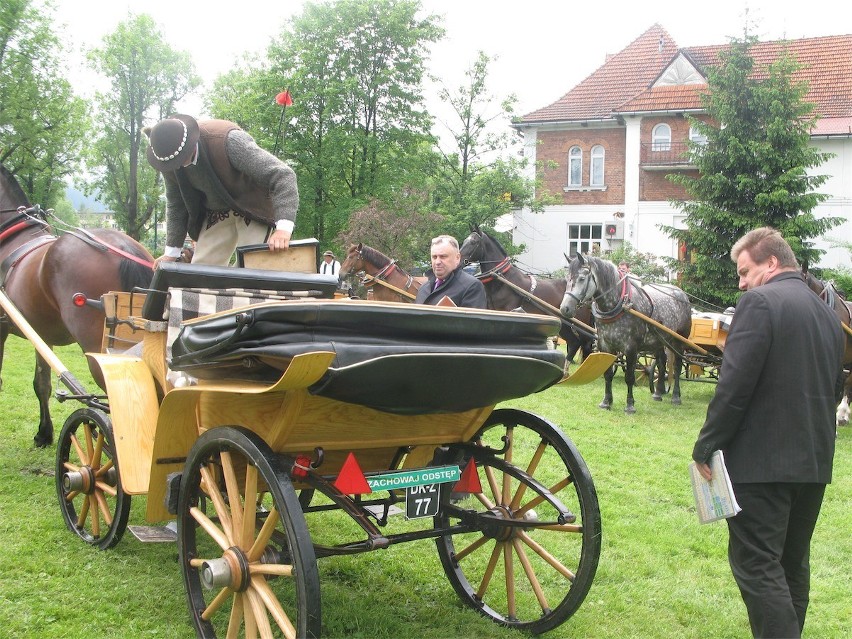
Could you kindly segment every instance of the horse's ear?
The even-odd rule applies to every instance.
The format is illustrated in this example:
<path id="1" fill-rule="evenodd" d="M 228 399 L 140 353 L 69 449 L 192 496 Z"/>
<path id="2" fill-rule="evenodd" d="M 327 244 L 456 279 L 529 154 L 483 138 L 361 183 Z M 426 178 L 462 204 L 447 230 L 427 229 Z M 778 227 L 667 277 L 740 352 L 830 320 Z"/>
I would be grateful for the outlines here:
<path id="1" fill-rule="evenodd" d="M 563 256 L 565 257 L 566 261 L 570 263 L 571 262 L 571 258 L 567 255 L 569 254 L 563 252 Z"/>
<path id="2" fill-rule="evenodd" d="M 585 265 L 586 261 L 581 253 L 577 253 L 577 258 L 579 262 L 580 265 Z"/>
<path id="3" fill-rule="evenodd" d="M 477 231 L 475 224 L 471 222 L 469 222 L 469 229 L 471 233 L 473 233 Z"/>
<path id="4" fill-rule="evenodd" d="M 357 246 L 357 249 L 360 253 L 361 249 L 362 251 L 363 245 L 360 241 Z"/>

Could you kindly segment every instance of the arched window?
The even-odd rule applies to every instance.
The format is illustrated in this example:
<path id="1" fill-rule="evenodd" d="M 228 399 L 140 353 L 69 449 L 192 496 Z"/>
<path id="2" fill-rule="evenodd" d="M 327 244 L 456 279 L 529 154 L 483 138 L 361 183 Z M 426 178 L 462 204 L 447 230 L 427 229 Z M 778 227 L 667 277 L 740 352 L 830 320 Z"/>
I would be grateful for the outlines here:
<path id="1" fill-rule="evenodd" d="M 568 157 L 569 155 L 568 186 L 580 186 L 582 183 L 582 149 L 578 146 L 574 146 L 569 149 Z"/>
<path id="2" fill-rule="evenodd" d="M 590 174 L 590 186 L 604 186 L 604 179 L 605 149 L 600 144 L 592 147 L 591 152 L 590 165 L 591 169 Z"/>
<path id="3" fill-rule="evenodd" d="M 671 130 L 668 124 L 657 124 L 652 131 L 652 151 L 669 151 L 671 148 Z"/>

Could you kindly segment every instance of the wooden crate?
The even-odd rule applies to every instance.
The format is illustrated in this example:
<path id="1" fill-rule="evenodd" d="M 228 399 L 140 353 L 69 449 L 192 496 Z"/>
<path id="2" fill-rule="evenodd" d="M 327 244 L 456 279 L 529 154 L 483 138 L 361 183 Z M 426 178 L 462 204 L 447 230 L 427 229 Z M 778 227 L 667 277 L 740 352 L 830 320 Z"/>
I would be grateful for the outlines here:
<path id="1" fill-rule="evenodd" d="M 133 327 L 129 322 L 129 318 L 141 315 L 141 310 L 146 297 L 145 293 L 111 292 L 103 295 L 101 299 L 104 305 L 105 318 L 102 345 L 101 349 L 104 353 L 125 351 L 142 341 L 144 332 Z"/>
<path id="2" fill-rule="evenodd" d="M 319 241 L 313 238 L 291 241 L 288 250 L 272 252 L 265 243 L 241 247 L 237 247 L 237 258 L 239 267 L 300 273 L 317 273 L 317 253 Z"/>
<path id="3" fill-rule="evenodd" d="M 693 316 L 689 340 L 701 346 L 722 349 L 726 340 L 728 323 L 719 318 L 706 318 Z"/>

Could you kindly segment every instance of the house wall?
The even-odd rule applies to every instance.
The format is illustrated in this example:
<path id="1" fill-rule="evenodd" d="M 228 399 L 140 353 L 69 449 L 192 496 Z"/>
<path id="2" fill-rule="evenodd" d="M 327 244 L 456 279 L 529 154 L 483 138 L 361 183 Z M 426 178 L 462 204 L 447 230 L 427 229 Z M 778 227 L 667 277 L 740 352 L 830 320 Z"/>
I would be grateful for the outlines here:
<path id="1" fill-rule="evenodd" d="M 538 130 L 537 143 L 526 147 L 528 158 L 542 162 L 557 161 L 560 168 L 546 171 L 545 185 L 553 193 L 562 193 L 562 204 L 548 207 L 540 215 L 518 210 L 514 215 L 513 242 L 528 247 L 517 259 L 521 267 L 532 272 L 550 273 L 565 266 L 564 254 L 568 247 L 567 224 L 604 223 L 612 220 L 614 212 L 626 213 L 624 239 L 638 251 L 669 257 L 677 256 L 677 244 L 659 229 L 660 225 L 683 228 L 684 214 L 669 204 L 669 198 L 685 198 L 682 188 L 672 184 L 664 177 L 672 170 L 652 171 L 626 165 L 625 156 L 638 156 L 637 152 L 626 153 L 624 128 L 557 131 Z M 812 173 L 831 176 L 818 191 L 829 194 L 829 198 L 815 209 L 815 215 L 840 217 L 846 221 L 815 242 L 817 247 L 827 251 L 817 266 L 832 268 L 850 265 L 849 250 L 836 244 L 852 245 L 852 139 L 814 140 L 816 148 L 835 155 Z M 563 192 L 567 181 L 567 153 L 572 144 L 579 144 L 584 149 L 584 183 L 588 183 L 589 151 L 595 143 L 606 147 L 605 191 Z M 673 143 L 688 139 L 689 123 L 685 118 L 666 116 L 644 119 L 639 124 L 639 144 L 651 142 L 652 127 L 663 120 L 671 126 Z M 638 208 L 634 211 L 624 203 L 633 200 L 625 191 L 625 175 L 638 170 Z M 618 246 L 620 241 L 604 241 L 602 247 L 605 252 Z"/>
<path id="2" fill-rule="evenodd" d="M 538 159 L 542 160 L 543 180 L 543 188 L 553 195 L 560 196 L 564 205 L 602 205 L 622 203 L 624 199 L 624 171 L 625 139 L 624 128 L 620 128 L 584 129 L 553 131 L 539 134 L 536 152 Z M 580 147 L 583 152 L 582 180 L 583 188 L 565 191 L 568 184 L 568 151 L 575 145 Z M 604 172 L 605 188 L 589 187 L 590 182 L 591 148 L 597 145 L 603 146 L 605 151 Z"/>

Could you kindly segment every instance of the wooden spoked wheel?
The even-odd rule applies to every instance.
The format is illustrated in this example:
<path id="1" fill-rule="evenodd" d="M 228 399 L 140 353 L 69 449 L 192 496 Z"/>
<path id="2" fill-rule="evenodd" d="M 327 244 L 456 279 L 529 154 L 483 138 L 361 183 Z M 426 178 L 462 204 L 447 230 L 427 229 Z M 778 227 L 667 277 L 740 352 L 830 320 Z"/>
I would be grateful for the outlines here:
<path id="1" fill-rule="evenodd" d="M 189 454 L 181 481 L 178 511 L 178 551 L 190 612 L 198 637 L 317 637 L 320 632 L 320 587 L 315 554 L 298 498 L 287 473 L 277 457 L 257 435 L 242 428 L 222 427 L 210 430 L 199 437 Z"/>
<path id="2" fill-rule="evenodd" d="M 496 455 L 480 457 L 478 462 L 482 493 L 465 495 L 445 491 L 436 524 L 442 526 L 474 521 L 478 530 L 445 536 L 437 540 L 439 555 L 448 578 L 464 602 L 499 624 L 535 633 L 545 632 L 558 626 L 574 613 L 586 596 L 596 572 L 601 548 L 601 522 L 596 492 L 586 465 L 573 444 L 556 426 L 532 414 L 512 409 L 501 409 L 493 412 L 472 443 L 499 451 Z M 542 487 L 553 495 L 574 515 L 559 523 L 557 508 L 540 496 Z"/>
<path id="3" fill-rule="evenodd" d="M 102 549 L 110 548 L 119 542 L 126 528 L 130 509 L 130 496 L 123 492 L 114 453 L 111 424 L 108 416 L 98 409 L 83 408 L 75 411 L 65 420 L 58 443 L 55 479 L 58 499 L 66 526 L 86 542 Z"/>

